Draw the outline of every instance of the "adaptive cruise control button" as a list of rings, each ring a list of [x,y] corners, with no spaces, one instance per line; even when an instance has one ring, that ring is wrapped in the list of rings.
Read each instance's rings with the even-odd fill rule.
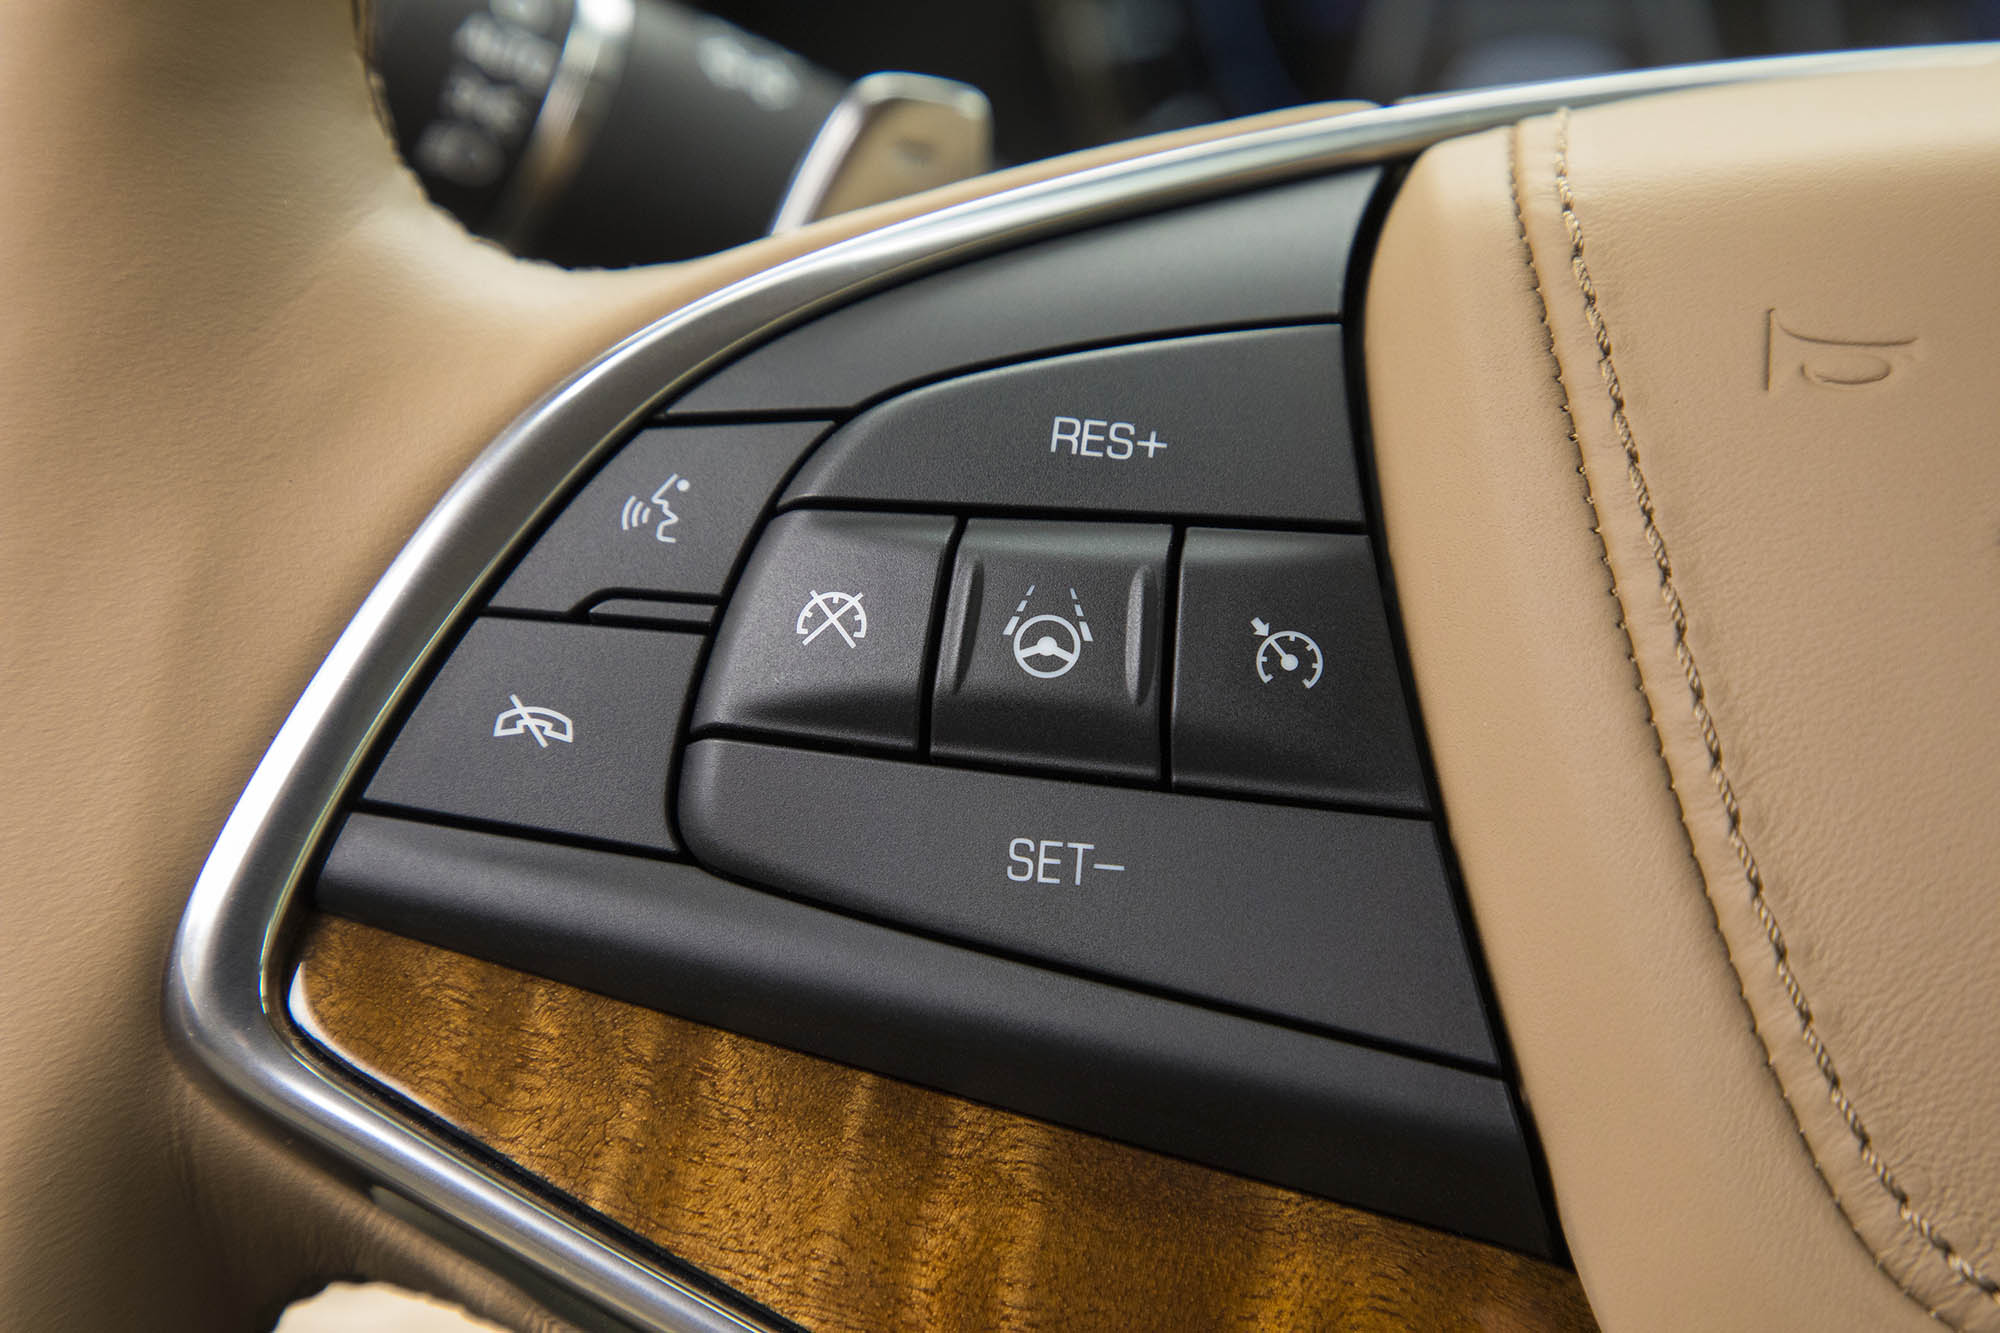
[[[856,513],[802,512],[779,516],[763,535],[731,600],[696,704],[693,732],[737,728],[913,751],[917,747],[928,636],[953,521],[947,518]]]
[[[742,548],[775,489],[826,424],[792,422],[644,430],[625,445],[571,501],[491,599],[494,609],[568,612],[610,593],[713,598],[719,596]]]
[[[1359,523],[1363,513],[1343,391],[1341,330],[1331,324],[1184,337],[1053,357],[943,381],[888,400],[841,428],[816,451],[783,497],[787,505],[839,499],[901,504],[986,506],[1159,516]]]
[[[669,759],[701,639],[691,634],[489,618],[473,623],[402,729],[365,791],[367,800],[438,814],[660,850],[676,849],[666,818]]]
[[[960,544],[942,637],[934,702],[931,753],[936,758],[1019,764],[1089,774],[1150,779],[1160,776],[1159,696],[1164,583],[1171,530],[1162,525],[970,521]]]
[[[1368,540],[1360,536],[1195,528],[1188,531],[1181,556],[1171,729],[1173,778],[1176,787],[1380,806],[1421,813],[1426,803],[1414,734],[1404,699]]]

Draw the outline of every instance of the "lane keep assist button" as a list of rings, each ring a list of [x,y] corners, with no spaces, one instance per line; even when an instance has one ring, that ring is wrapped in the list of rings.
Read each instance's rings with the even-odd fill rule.
[[[942,634],[933,706],[931,752],[935,759],[1008,764],[1147,780],[1160,777],[1160,689],[1166,568],[1171,532],[1163,525],[971,520],[960,543]]]

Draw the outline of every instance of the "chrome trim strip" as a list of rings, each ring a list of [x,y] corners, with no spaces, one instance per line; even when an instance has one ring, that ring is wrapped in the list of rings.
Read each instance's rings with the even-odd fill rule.
[[[751,277],[678,310],[625,340],[510,424],[445,495],[361,606],[283,726],[220,833],[195,886],[174,945],[165,992],[167,1027],[181,1051],[250,1103],[338,1155],[371,1180],[485,1238],[630,1325],[700,1332],[765,1328],[753,1313],[734,1310],[538,1197],[530,1188],[375,1096],[323,1060],[288,1022],[280,966],[307,868],[358,768],[423,664],[489,577],[562,491],[656,404],[746,343],[841,299],[985,250],[1116,216],[1303,174],[1406,156],[1436,141],[1554,109],[1702,85],[1839,72],[1989,63],[2000,59],[2000,44],[1733,62],[1477,92],[1309,121],[1181,148],[1017,188],[864,234]]]
[[[567,184],[596,134],[622,71],[636,20],[636,0],[575,0],[571,23],[550,82],[520,158],[485,232],[518,254],[532,243],[548,207]]]

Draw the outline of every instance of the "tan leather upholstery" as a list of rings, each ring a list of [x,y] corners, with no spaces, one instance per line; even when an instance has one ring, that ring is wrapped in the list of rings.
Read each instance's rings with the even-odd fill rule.
[[[396,159],[370,107],[347,0],[66,0],[0,5],[0,571],[0,697],[7,705],[0,789],[0,1329],[267,1329],[285,1300],[332,1276],[380,1276],[445,1293],[518,1329],[544,1325],[522,1296],[368,1206],[362,1195],[189,1084],[165,1054],[158,992],[173,924],[207,848],[265,745],[351,612],[427,508],[498,428],[573,368],[647,320],[744,273],[885,219],[1077,164],[1047,164],[881,208],[687,267],[582,276],[509,260],[431,209]]]
[[[1367,298],[1368,374],[1388,538],[1422,704],[1456,847],[1585,1288],[1606,1329],[2000,1329],[2000,737],[2000,70],[1986,68],[1721,88],[1549,117],[1432,149],[1412,173],[1389,218]]]

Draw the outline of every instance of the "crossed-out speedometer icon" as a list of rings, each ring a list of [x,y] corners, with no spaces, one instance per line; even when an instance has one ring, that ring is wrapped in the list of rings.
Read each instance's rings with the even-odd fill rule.
[[[834,591],[822,592],[814,590],[797,617],[795,631],[802,637],[803,645],[810,644],[828,630],[832,630],[852,649],[867,633],[867,613],[861,602],[862,594]]]

